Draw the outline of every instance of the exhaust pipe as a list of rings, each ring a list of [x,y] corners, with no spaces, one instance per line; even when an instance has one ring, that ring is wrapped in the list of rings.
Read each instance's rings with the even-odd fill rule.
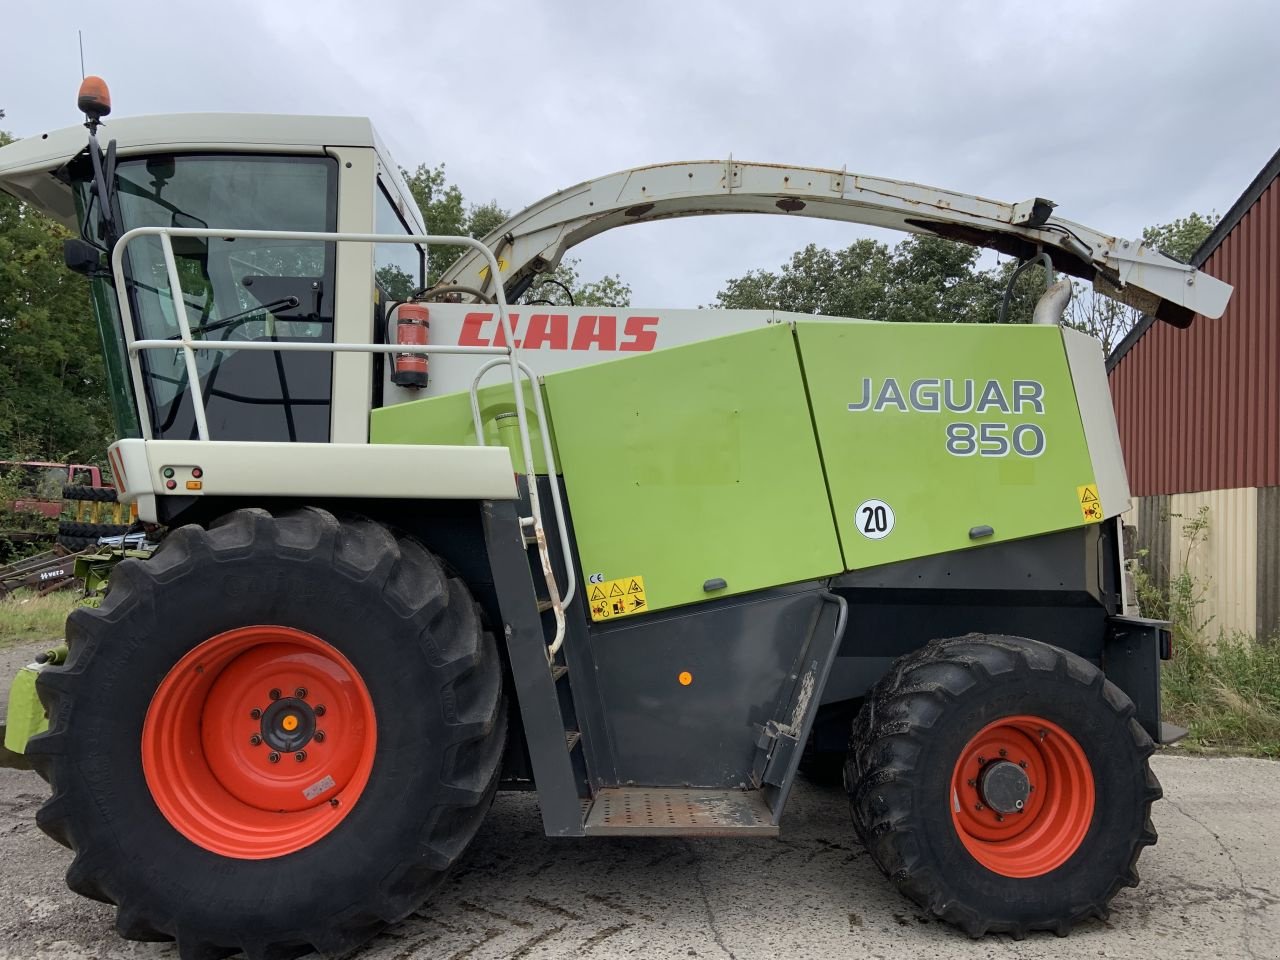
[[[1059,325],[1072,296],[1072,285],[1069,278],[1063,277],[1052,284],[1038,300],[1033,312],[1032,324],[1041,325]]]

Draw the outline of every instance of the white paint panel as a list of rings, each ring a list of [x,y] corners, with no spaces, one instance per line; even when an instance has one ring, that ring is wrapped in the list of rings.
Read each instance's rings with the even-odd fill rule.
[[[1062,330],[1066,353],[1101,502],[1106,518],[1124,513],[1131,508],[1131,497],[1117,425],[1105,368],[1105,357],[1099,340],[1065,326]]]
[[[1256,631],[1257,523],[1257,489],[1251,487],[1174,495],[1170,496],[1171,577],[1188,569],[1204,591],[1205,602],[1198,608],[1199,621],[1205,625],[1203,636],[1212,643],[1222,635],[1241,633],[1252,635]],[[1193,547],[1186,528],[1203,507],[1208,509],[1207,537]]]
[[[518,496],[507,447],[314,443],[151,440],[127,439],[112,445],[113,463],[120,464],[121,501],[138,502],[141,519],[155,521],[154,507],[146,499],[158,496],[229,496],[311,498],[319,497],[511,500]],[[188,482],[199,482],[199,489],[187,489]],[[173,478],[164,477],[166,467],[174,470]],[[172,491],[165,486],[171,478],[176,484]]]
[[[770,310],[711,310],[533,306],[514,305],[508,314],[515,327],[510,334],[520,349],[520,357],[538,376],[656,350],[724,336],[750,329],[797,320],[832,319]],[[507,339],[498,337],[497,307],[481,304],[434,304],[429,304],[430,343],[469,346],[503,346]],[[385,406],[469,389],[476,370],[489,356],[439,354],[431,356],[429,386],[418,391],[394,387],[384,373]],[[489,374],[484,385],[510,381],[504,367]]]

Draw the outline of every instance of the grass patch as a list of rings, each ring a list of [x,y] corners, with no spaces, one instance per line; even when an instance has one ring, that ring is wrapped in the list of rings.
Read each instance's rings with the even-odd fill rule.
[[[1197,752],[1232,752],[1280,759],[1280,641],[1258,641],[1248,635],[1223,635],[1211,642],[1212,618],[1203,614],[1209,585],[1197,580],[1189,571],[1191,557],[1208,536],[1209,515],[1206,507],[1193,517],[1180,517],[1186,545],[1180,572],[1170,577],[1167,589],[1159,589],[1140,562],[1134,573],[1138,597],[1144,615],[1171,621],[1174,635],[1174,658],[1162,665],[1162,707],[1165,718],[1189,730],[1186,747]]]
[[[0,646],[11,646],[19,643],[61,639],[64,634],[64,623],[70,611],[80,599],[80,592],[73,589],[58,591],[41,597],[30,591],[20,591],[0,601]]]
[[[1227,748],[1280,759],[1280,644],[1259,642],[1247,637],[1223,637],[1212,649],[1202,642],[1175,643],[1175,657],[1165,665],[1162,673],[1163,709],[1168,719],[1190,730],[1191,746],[1212,749]]]

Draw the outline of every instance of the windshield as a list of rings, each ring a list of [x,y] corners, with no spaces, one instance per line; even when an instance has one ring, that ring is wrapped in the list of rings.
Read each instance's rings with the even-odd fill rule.
[[[181,155],[121,161],[118,168],[116,200],[121,232],[143,226],[322,232],[336,229],[336,162],[324,157]],[[187,321],[195,338],[225,341],[333,341],[334,244],[311,241],[216,238],[173,238],[173,245]],[[196,352],[211,439],[324,441],[328,440],[331,354],[205,350]],[[130,241],[125,259],[135,336],[140,339],[177,339],[180,335],[159,238],[143,237]],[[182,439],[196,436],[183,352],[158,350],[141,353],[153,437]]]

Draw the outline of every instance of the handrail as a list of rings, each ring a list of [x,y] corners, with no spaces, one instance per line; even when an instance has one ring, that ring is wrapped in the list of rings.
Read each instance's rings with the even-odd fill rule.
[[[193,339],[172,244],[173,237],[281,240],[310,240],[319,242],[400,243],[470,247],[487,261],[493,276],[499,276],[499,265],[491,250],[472,237],[301,231],[244,230],[206,228],[137,227],[121,236],[112,250],[111,261],[132,378],[138,398],[146,395],[139,354],[149,350],[171,349],[183,352],[198,440],[210,441],[201,383],[195,355],[196,350],[339,352],[498,355],[498,362],[509,364],[532,516],[521,520],[521,527],[532,526],[556,619],[556,634],[547,654],[553,658],[565,638],[564,606],[573,593],[574,582],[563,507],[556,484],[552,484],[554,517],[558,523],[569,577],[565,598],[561,599],[551,563],[541,513],[527,414],[523,400],[521,374],[526,373],[535,385],[535,412],[549,463],[550,440],[543,405],[531,370],[520,360],[514,340],[502,347],[277,341],[214,341]],[[156,236],[160,240],[179,336],[178,340],[136,339],[123,256],[129,243],[141,236]],[[508,306],[504,290],[498,288],[495,299],[500,326],[507,328]],[[152,436],[149,410],[144,402],[138,411],[144,437]],[[473,413],[478,417],[476,394],[472,391]],[[477,443],[486,445],[481,431]]]
[[[559,602],[567,607],[574,595],[576,588],[576,576],[560,492],[555,471],[554,453],[548,429],[543,398],[535,375],[529,366],[522,361],[506,357],[498,357],[483,364],[476,372],[470,390],[473,423],[479,444],[484,445],[483,426],[479,403],[479,384],[487,372],[503,364],[515,363],[530,381],[545,463],[548,471],[554,514],[556,518],[566,575],[566,589]],[[558,630],[557,639],[548,650],[548,657],[554,657],[563,641],[563,633]],[[555,601],[554,573],[549,568],[545,572]],[[528,473],[526,482],[531,486],[536,485],[536,474]],[[516,403],[523,407],[524,399],[521,391],[516,398]]]

